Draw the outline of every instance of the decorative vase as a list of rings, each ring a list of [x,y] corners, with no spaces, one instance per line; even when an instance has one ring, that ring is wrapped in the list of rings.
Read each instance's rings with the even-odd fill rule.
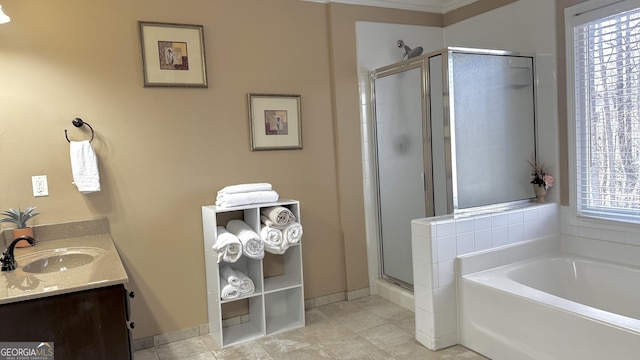
[[[533,188],[536,195],[536,202],[539,203],[544,203],[545,201],[545,197],[547,193],[547,188],[546,190],[544,186],[540,186],[536,184],[533,184]]]
[[[17,228],[13,229],[13,239],[15,239],[21,236],[28,236],[33,237],[33,229],[32,227],[29,227],[25,228]],[[16,247],[20,248],[32,246],[25,240],[20,240],[16,245]]]

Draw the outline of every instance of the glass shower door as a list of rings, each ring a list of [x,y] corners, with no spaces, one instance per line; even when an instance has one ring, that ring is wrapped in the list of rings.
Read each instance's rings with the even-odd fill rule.
[[[377,152],[377,173],[379,222],[382,274],[385,279],[393,281],[411,289],[413,281],[411,241],[411,220],[428,216],[425,189],[424,125],[423,107],[424,105],[422,71],[419,66],[398,72],[374,79],[375,107],[375,128]]]

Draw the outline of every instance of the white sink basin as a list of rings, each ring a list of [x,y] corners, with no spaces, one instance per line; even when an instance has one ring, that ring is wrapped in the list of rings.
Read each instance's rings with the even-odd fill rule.
[[[86,265],[93,262],[106,252],[105,250],[95,247],[70,247],[40,251],[18,257],[16,259],[19,268],[26,273],[50,273],[64,271]]]

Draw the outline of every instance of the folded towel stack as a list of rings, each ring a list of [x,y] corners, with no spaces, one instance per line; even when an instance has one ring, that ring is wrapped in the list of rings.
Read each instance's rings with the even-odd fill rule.
[[[237,261],[242,256],[243,250],[242,244],[239,238],[235,235],[229,232],[222,226],[217,226],[217,236],[216,241],[212,248],[217,255],[217,262],[219,263],[222,261],[231,263]]]
[[[279,197],[278,193],[273,190],[271,184],[267,183],[251,183],[247,184],[242,184],[226,186],[217,193],[216,201],[216,205],[223,208],[271,202],[277,201]]]
[[[260,234],[265,244],[264,245],[265,250],[274,254],[284,254],[290,245],[299,243],[302,235],[302,226],[296,222],[295,216],[288,208],[281,206],[274,206],[261,209],[261,219],[262,225]]]
[[[226,229],[231,233],[235,234],[239,239],[242,245],[243,254],[248,257],[255,259],[262,259],[264,256],[264,244],[261,238],[248,224],[241,220],[230,220],[227,224]]]
[[[220,278],[221,298],[224,300],[230,300],[239,297],[249,295],[255,292],[255,285],[251,279],[246,275],[238,270],[233,269],[227,265],[220,268]]]

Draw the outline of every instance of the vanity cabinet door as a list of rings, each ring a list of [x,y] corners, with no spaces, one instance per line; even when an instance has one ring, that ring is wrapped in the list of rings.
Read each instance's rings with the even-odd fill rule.
[[[0,342],[49,342],[54,344],[54,355],[56,359],[84,360],[88,359],[103,360],[131,360],[129,338],[126,321],[126,291],[122,285],[107,287],[0,305],[0,319],[3,319],[3,324],[0,328]]]

